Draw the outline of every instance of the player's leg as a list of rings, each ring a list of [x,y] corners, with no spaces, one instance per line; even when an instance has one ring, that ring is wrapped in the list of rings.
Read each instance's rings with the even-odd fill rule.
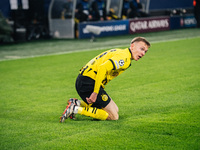
[[[119,116],[118,115],[118,108],[114,101],[113,101],[103,88],[101,87],[95,103],[92,104],[92,107],[88,108],[88,107],[81,108],[77,108],[79,109],[74,112],[77,112],[79,114],[92,117],[93,118],[103,120],[118,120]],[[85,95],[84,94],[80,95],[83,98],[91,96],[89,95]]]
[[[75,103],[75,105],[83,107],[89,107],[89,105],[82,100],[79,100],[75,98],[71,98],[68,100],[68,104],[72,103],[71,102]]]
[[[94,119],[105,120],[108,118],[108,113],[102,109],[101,109],[94,107],[81,107],[75,106],[73,113],[83,115],[94,118]]]
[[[69,104],[64,112],[62,117],[60,118],[60,122],[65,122],[63,121],[69,117],[72,119],[75,119],[70,115],[78,114],[88,116],[96,119],[103,120],[118,120],[119,117],[118,112],[118,108],[114,101],[113,102],[112,98],[105,108],[101,109],[94,107],[90,107],[85,103],[83,102],[84,105],[86,105],[86,107],[81,107],[81,101],[76,99],[70,99],[68,102]]]
[[[105,110],[108,114],[107,120],[118,120],[119,118],[118,111],[118,107],[112,99],[111,99],[110,103],[104,108],[102,109]]]
[[[78,114],[77,113],[82,115],[89,116],[96,119],[105,120],[108,118],[108,112],[100,108],[105,108],[110,102],[111,99],[110,98],[103,88],[100,88],[99,94],[98,94],[96,102],[92,104],[92,108],[91,105],[87,104],[86,97],[89,97],[93,91],[95,82],[94,80],[84,76],[80,75],[78,75],[76,82],[76,88],[77,92],[82,99],[84,101],[76,101],[81,103],[77,103],[74,108],[73,113],[76,114]],[[111,119],[114,117],[110,117]]]
[[[96,119],[103,120],[118,120],[119,117],[118,112],[118,108],[114,101],[111,99],[109,103],[105,108],[101,109],[100,109],[96,107],[88,107],[88,106],[85,102],[86,106],[87,107],[81,107],[79,102],[81,101],[79,100],[78,99],[75,105],[73,110],[73,114],[78,114],[88,116]]]
[[[71,102],[75,103],[75,106],[84,107],[91,107],[89,105],[82,100],[79,100],[75,98],[70,98],[68,101],[68,105],[70,105],[70,101]],[[73,113],[69,116],[70,118],[71,119],[77,119],[75,117],[75,113]],[[67,109],[67,108],[66,107],[66,109]]]
[[[78,100],[80,101],[80,106],[83,107],[90,107],[90,105],[89,105],[82,100]]]
[[[108,116],[108,113],[105,111],[101,109],[99,109],[95,107],[90,107],[90,105],[86,104],[84,101],[73,98],[70,98],[68,101],[68,105],[63,113],[63,114],[60,118],[60,122],[64,122],[67,118],[75,119],[75,114],[78,114],[87,116],[97,119],[102,120],[106,120]]]
[[[105,108],[101,109],[94,107],[88,107],[90,106],[85,103],[85,102],[81,100],[77,100],[77,104],[79,103],[80,104],[75,106],[74,112],[75,114],[79,113],[77,114],[88,116],[96,119],[103,120],[118,120],[119,117],[118,112],[118,107],[112,99],[111,99],[109,103]]]

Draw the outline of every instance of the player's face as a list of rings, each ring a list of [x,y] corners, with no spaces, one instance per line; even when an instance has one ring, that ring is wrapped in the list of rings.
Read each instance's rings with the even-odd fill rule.
[[[141,42],[135,42],[131,44],[132,58],[136,61],[137,61],[144,56],[147,51],[148,51],[148,47],[144,42],[140,41]]]

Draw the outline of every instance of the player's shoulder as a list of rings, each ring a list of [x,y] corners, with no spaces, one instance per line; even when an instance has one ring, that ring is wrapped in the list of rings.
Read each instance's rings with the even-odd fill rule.
[[[121,59],[125,59],[129,57],[129,53],[128,49],[124,49],[114,48],[116,49],[112,49],[107,51],[103,53],[98,57],[101,57],[102,55],[106,55],[107,58],[112,59],[120,60]]]
[[[131,61],[129,53],[129,49],[128,48],[126,49],[115,49],[116,51],[116,53],[111,59],[115,64],[117,67],[116,67],[117,69],[121,68],[125,68],[125,69],[129,67],[127,66],[130,66]]]
[[[127,57],[129,55],[129,51],[127,47],[126,49],[116,49],[117,53],[116,51],[116,55],[118,55],[120,57]]]

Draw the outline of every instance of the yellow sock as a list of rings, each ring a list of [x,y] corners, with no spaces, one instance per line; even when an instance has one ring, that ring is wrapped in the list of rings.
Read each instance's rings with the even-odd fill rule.
[[[82,100],[78,100],[80,101],[80,106],[83,107],[88,107],[89,105]]]
[[[105,111],[101,109],[99,109],[95,107],[79,107],[78,110],[78,114],[87,116],[97,119],[102,120],[106,120],[108,116],[108,113]]]

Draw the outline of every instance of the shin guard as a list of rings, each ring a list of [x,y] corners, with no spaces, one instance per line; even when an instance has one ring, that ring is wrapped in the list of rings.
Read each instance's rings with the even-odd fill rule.
[[[91,117],[97,119],[102,120],[106,120],[108,116],[108,113],[105,111],[101,109],[99,109],[95,107],[79,107],[79,109],[78,114],[79,114]]]

